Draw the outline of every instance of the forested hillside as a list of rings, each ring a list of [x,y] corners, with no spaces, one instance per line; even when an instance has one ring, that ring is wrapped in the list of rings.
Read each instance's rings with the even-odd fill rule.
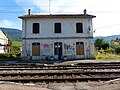
[[[0,27],[0,31],[1,30],[13,39],[13,41],[22,41],[22,31],[18,29],[8,28],[4,28]]]

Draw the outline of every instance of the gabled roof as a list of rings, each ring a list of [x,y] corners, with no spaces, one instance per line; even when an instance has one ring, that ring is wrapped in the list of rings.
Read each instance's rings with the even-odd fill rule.
[[[6,39],[7,38],[4,33],[0,30],[0,39]]]
[[[35,15],[31,14],[32,15],[27,15],[19,16],[18,18],[24,19],[29,18],[95,18],[97,16],[86,14],[47,14],[41,15],[43,14],[39,15]]]

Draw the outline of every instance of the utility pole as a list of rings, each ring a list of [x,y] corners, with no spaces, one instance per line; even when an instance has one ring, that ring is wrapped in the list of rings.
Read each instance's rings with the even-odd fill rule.
[[[51,12],[51,1],[53,0],[49,0],[49,15]]]

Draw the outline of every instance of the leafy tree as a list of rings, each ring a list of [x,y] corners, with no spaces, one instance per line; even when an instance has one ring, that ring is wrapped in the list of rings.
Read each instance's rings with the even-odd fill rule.
[[[102,38],[97,38],[99,39],[96,39],[94,44],[97,49],[100,50],[101,49],[104,42]]]
[[[8,43],[11,44],[12,44],[12,40],[13,41],[11,37],[10,36],[6,36],[8,37]]]
[[[7,36],[8,40],[8,46],[9,44],[8,49],[8,53],[11,53],[12,51],[12,38],[9,36]]]
[[[107,50],[105,49],[109,48],[109,43],[108,42],[104,42],[102,45],[102,49]]]
[[[119,40],[118,36],[116,39],[117,40]]]

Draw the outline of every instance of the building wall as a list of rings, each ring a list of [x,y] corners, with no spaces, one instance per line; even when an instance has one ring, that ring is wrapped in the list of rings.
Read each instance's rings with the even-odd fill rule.
[[[87,19],[83,18],[81,19],[77,18],[67,19],[64,18],[63,20],[62,18],[60,19],[42,19],[36,18],[38,19],[33,19],[23,20],[23,31],[22,35],[23,39],[22,53],[23,59],[46,59],[47,56],[49,58],[51,56],[53,56],[56,60],[58,56],[54,55],[54,43],[57,42],[61,42],[62,44],[62,48],[63,54],[62,59],[65,56],[67,56],[68,59],[74,59],[89,58],[93,58],[94,54],[94,47],[92,37],[93,37],[92,26],[92,19]],[[34,43],[35,42],[39,42],[40,44],[40,56],[32,56],[32,43]],[[76,42],[84,42],[84,55],[76,55]],[[40,23],[40,33],[38,34],[33,34],[32,31],[32,24],[35,23]],[[55,23],[57,22],[61,23],[62,29],[62,33],[54,33],[54,23]],[[83,23],[83,33],[76,33],[76,23],[77,23],[79,22]],[[69,50],[64,47],[66,46],[72,48]]]
[[[62,51],[63,55],[62,58],[65,56],[67,56],[68,59],[80,59],[87,58],[85,59],[89,58],[93,58],[94,56],[94,51],[93,44],[90,45],[90,49],[89,47],[89,43],[92,43],[92,40],[86,39],[88,40],[84,39],[68,39],[70,40],[66,39],[61,39],[57,40],[53,39],[54,40],[28,40],[27,39],[26,44],[25,46],[25,41],[23,41],[23,56],[28,56],[29,60],[31,55],[32,57],[32,43],[36,43],[34,42],[40,43],[40,56],[36,57],[37,56],[33,56],[32,59],[45,59],[46,57],[50,58],[50,56],[54,56],[54,58],[58,57],[54,55],[54,43],[57,42],[61,42],[62,44]],[[84,55],[76,55],[76,42],[84,42]],[[65,46],[69,47],[66,49]],[[70,47],[70,51],[69,49]]]
[[[26,28],[26,37],[31,38],[36,37],[34,38],[41,37],[51,37],[55,36],[53,37],[59,37],[57,36],[62,37],[76,37],[74,36],[79,37],[84,37],[93,36],[92,32],[89,32],[88,28],[91,27],[91,31],[92,29],[92,24],[91,19],[30,19],[28,20],[24,20],[23,23],[23,30],[25,29],[25,26]],[[54,23],[57,23],[55,22],[60,22],[62,27],[62,33],[58,34],[59,33],[55,34],[54,31]],[[38,34],[33,34],[32,31],[32,24],[35,23],[40,23],[40,33]],[[76,33],[76,23],[78,22],[82,22],[83,24],[83,33]],[[23,37],[25,37],[25,36],[24,30],[23,32]],[[25,24],[25,22],[26,23],[26,27]]]
[[[7,51],[8,38],[4,35],[4,34],[0,29],[0,53],[6,53]]]

